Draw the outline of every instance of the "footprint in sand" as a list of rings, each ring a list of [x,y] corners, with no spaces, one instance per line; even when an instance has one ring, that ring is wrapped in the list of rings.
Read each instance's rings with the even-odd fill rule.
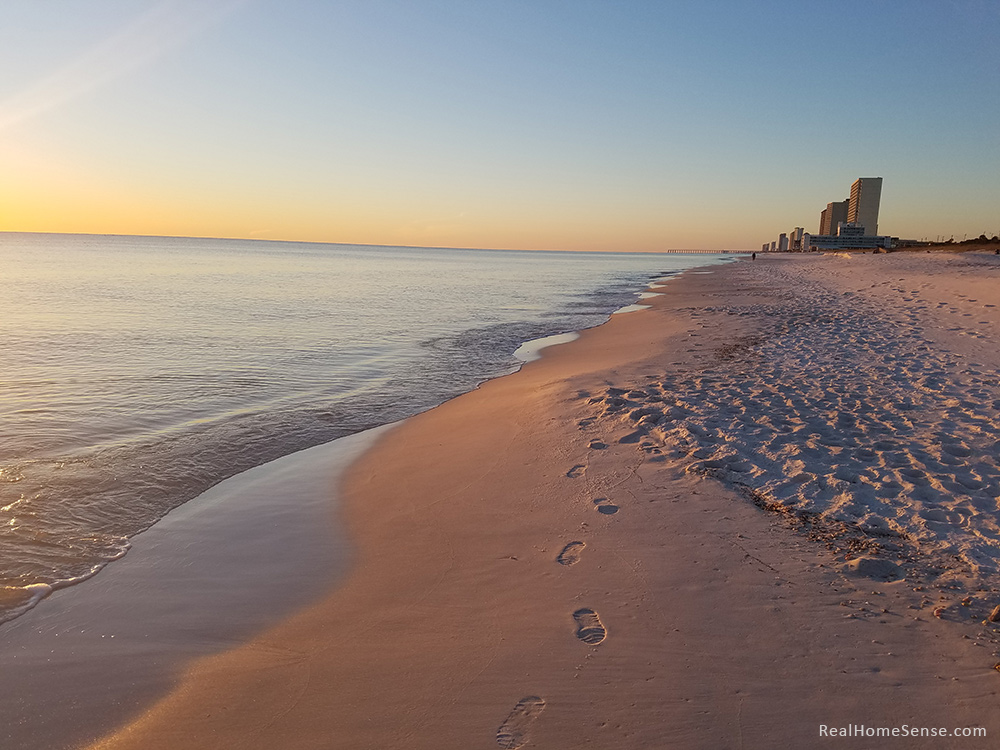
[[[544,709],[546,704],[542,698],[535,696],[529,696],[521,699],[498,729],[496,735],[496,741],[499,746],[507,750],[513,750],[521,747],[528,741],[528,730]]]
[[[576,637],[585,643],[592,645],[600,644],[607,637],[607,631],[597,613],[593,610],[589,608],[583,608],[573,612],[573,618],[577,625]]]
[[[585,472],[585,466],[580,464],[573,466],[570,470],[566,472],[566,476],[572,478],[576,478],[582,476]]]
[[[586,543],[582,541],[572,541],[565,546],[559,554],[556,559],[559,564],[569,566],[578,562],[583,549],[586,547]]]
[[[594,501],[595,509],[600,513],[606,515],[611,515],[616,513],[621,509],[606,498],[595,498]]]

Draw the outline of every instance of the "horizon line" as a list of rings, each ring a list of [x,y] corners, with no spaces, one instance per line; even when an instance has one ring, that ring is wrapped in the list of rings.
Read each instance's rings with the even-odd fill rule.
[[[754,251],[748,248],[707,249],[703,248],[669,248],[661,250],[576,250],[561,248],[525,248],[413,245],[325,241],[319,240],[301,240],[243,237],[228,237],[189,235],[134,234],[111,232],[55,232],[20,230],[0,230],[0,236],[8,234],[95,237],[135,237],[146,238],[261,242],[291,244],[331,245],[361,247],[392,248],[435,250],[479,250],[513,252],[590,253],[621,254],[659,254],[682,253],[702,254],[749,253]]]

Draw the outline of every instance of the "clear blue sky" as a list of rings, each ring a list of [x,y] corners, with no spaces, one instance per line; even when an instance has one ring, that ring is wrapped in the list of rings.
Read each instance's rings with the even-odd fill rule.
[[[755,247],[798,224],[814,231],[825,203],[845,198],[856,176],[884,177],[880,231],[908,238],[1000,233],[1000,6],[993,0],[643,2],[572,0],[313,0],[11,0],[0,7],[0,229],[228,236],[394,244],[624,250]]]

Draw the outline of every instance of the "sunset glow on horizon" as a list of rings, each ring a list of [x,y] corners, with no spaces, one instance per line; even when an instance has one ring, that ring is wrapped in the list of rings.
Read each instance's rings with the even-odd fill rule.
[[[369,244],[622,251],[753,248],[796,225],[814,232],[820,210],[862,174],[884,177],[880,232],[914,239],[1000,233],[996,208],[1000,191],[1000,47],[1000,9],[976,2],[850,2],[832,7],[798,3],[522,2],[275,2],[271,0],[70,0],[4,8],[0,38],[0,231],[211,236]]]

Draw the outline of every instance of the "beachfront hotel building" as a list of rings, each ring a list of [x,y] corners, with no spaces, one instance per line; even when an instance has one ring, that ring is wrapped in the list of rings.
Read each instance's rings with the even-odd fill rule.
[[[878,219],[882,181],[882,177],[870,177],[866,178],[859,178],[852,184],[846,222],[863,226],[868,235],[875,236],[878,232]]]
[[[849,205],[849,198],[843,201],[827,203],[827,208],[821,212],[820,225],[818,234],[823,235],[833,235],[837,234],[837,228],[841,222],[848,223]]]
[[[819,231],[815,234],[805,233],[802,228],[796,227],[788,234],[781,233],[777,241],[762,244],[762,252],[804,252],[827,249],[863,250],[880,248],[887,249],[893,248],[894,238],[877,234],[882,177],[864,177],[856,179],[851,188],[850,197],[842,201],[831,202],[821,211]]]
[[[802,247],[804,252],[835,249],[850,250],[873,250],[877,248],[887,249],[892,247],[892,238],[887,236],[877,236],[868,234],[866,228],[860,224],[845,222],[841,222],[838,227],[836,235],[816,235],[804,234],[802,241]]]
[[[793,252],[798,252],[802,250],[802,243],[804,228],[800,227],[796,227],[789,233],[788,238],[789,245],[788,249]]]

